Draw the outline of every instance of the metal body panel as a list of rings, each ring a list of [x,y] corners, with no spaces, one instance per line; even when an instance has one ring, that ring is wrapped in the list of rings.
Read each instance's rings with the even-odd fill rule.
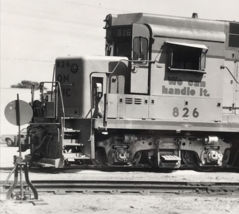
[[[239,101],[238,89],[239,85],[237,84],[235,80],[236,79],[238,83],[239,82],[238,68],[239,56],[239,48],[237,47],[230,47],[229,43],[230,43],[229,38],[231,34],[230,35],[230,30],[231,24],[237,24],[239,27],[239,23],[234,21],[235,22],[225,22],[225,32],[226,36],[225,51],[225,62],[224,66],[228,68],[224,70],[223,77],[224,82],[223,83],[224,88],[223,97],[223,113],[232,115],[228,118],[230,119],[238,121],[237,116],[236,117],[235,114],[239,114]],[[234,115],[236,119],[231,119],[233,118]],[[232,77],[232,74],[235,78],[235,79]],[[231,74],[229,72],[230,70]]]
[[[108,118],[117,118],[118,116],[118,108],[117,101],[118,103],[118,98],[117,94],[108,94]]]
[[[182,71],[177,71],[173,72],[168,70],[167,65],[167,53],[162,52],[159,56],[155,53],[152,58],[157,56],[160,62],[152,64],[151,69],[151,77],[150,94],[154,96],[154,98],[158,104],[156,105],[151,105],[150,110],[150,118],[162,118],[171,120],[180,119],[173,117],[173,109],[176,108],[181,109],[181,120],[184,119],[195,121],[222,121],[222,104],[223,98],[222,75],[224,71],[219,68],[223,63],[223,59],[217,58],[207,58],[205,74]],[[183,109],[188,109],[190,113],[189,113],[187,118],[182,117],[184,113]],[[199,111],[199,117],[193,117],[193,111]],[[209,116],[208,112],[211,112]]]
[[[201,98],[204,97],[218,99],[222,99],[222,74],[224,71],[220,69],[221,64],[222,66],[223,61],[222,59],[212,58],[208,58],[206,68],[206,74],[196,73],[191,72],[177,71],[173,72],[168,70],[164,61],[167,56],[162,54],[158,57],[160,57],[160,63],[152,64],[151,71],[151,95],[157,95],[174,96],[175,93],[170,91],[177,89],[181,90],[185,88],[190,90],[190,94],[181,93],[176,96],[185,97],[185,95],[190,95],[187,97],[197,97]]]
[[[162,15],[156,14],[138,13],[134,13],[132,14],[120,14],[112,17],[112,20],[111,25],[117,26],[118,25],[130,25],[133,23],[143,23],[159,25],[164,26],[171,26],[174,28],[179,28],[177,27],[183,28],[204,30],[211,31],[223,31],[224,29],[224,22],[220,21],[209,20],[203,19],[194,19],[186,17],[179,17]]]
[[[194,98],[186,97],[184,98],[172,96],[150,96],[149,118],[153,118],[159,120],[185,121],[189,121],[206,122],[222,121],[221,106],[218,106],[218,103],[221,103],[221,100],[209,98]]]
[[[94,56],[86,56],[82,57],[64,57],[56,59],[56,80],[60,82],[62,87],[63,95],[63,99],[65,107],[65,117],[80,117],[85,118],[90,117],[91,105],[91,95],[90,74],[93,78],[95,76],[104,78],[103,85],[103,93],[107,92],[106,91],[106,73],[111,72],[116,68],[116,70],[120,69],[121,70],[127,69],[127,62],[119,62],[121,60],[127,58],[121,57],[116,57]],[[121,66],[117,66],[118,62]]]
[[[234,72],[237,82],[239,82],[239,47],[237,51],[235,51],[234,59],[235,57],[234,64]],[[235,112],[238,116],[239,114],[239,84],[234,81],[235,87],[235,106],[236,108]]]
[[[148,105],[149,101],[148,100],[148,96],[126,95],[118,95],[118,117],[121,118],[148,118]],[[122,99],[122,103],[121,101]]]
[[[140,119],[144,118],[148,118],[148,110],[149,96],[141,95],[136,95],[124,94],[126,95],[120,94],[108,94],[108,118],[140,118]]]
[[[134,119],[136,120],[124,119],[109,119],[107,122],[107,128],[110,129],[120,129],[141,130],[158,130],[158,131],[162,130],[166,131],[168,130],[177,132],[186,131],[207,132],[234,132],[238,133],[239,131],[239,124],[237,123],[210,123],[192,122],[188,121],[182,122],[166,121],[144,120],[140,120]],[[91,122],[93,122],[93,128],[98,129],[102,128],[102,120],[100,119],[95,119]]]
[[[173,96],[153,96],[133,95],[108,94],[108,118],[133,119],[149,119],[160,120],[183,121],[211,122],[218,121],[222,121],[222,113],[221,115],[222,107],[217,104],[222,102],[217,99],[184,97],[184,98]],[[207,113],[211,111],[211,108],[215,110],[209,114]],[[184,93],[189,93],[186,89]]]
[[[236,90],[235,103],[236,108],[237,106],[236,113],[238,116],[239,112],[239,84],[236,84]],[[235,64],[235,72],[234,72],[237,78],[238,83],[239,81],[239,51],[238,49],[237,56],[237,62]]]
[[[236,88],[236,84],[231,75],[226,69],[224,69],[222,74],[223,84],[222,82],[223,90],[223,102],[222,106],[224,107],[223,109],[223,113],[230,114],[234,114],[235,112],[236,111],[229,108],[234,106],[235,102]],[[232,61],[230,61],[226,60],[224,64],[232,73],[235,77],[236,75],[236,69],[235,65],[237,65]]]
[[[226,36],[224,32],[219,32],[210,30],[210,31],[203,30],[205,31],[203,31],[199,29],[187,28],[187,29],[176,27],[178,28],[173,28],[169,26],[148,25],[151,29],[153,38],[155,39],[154,43],[152,45],[152,53],[159,53],[160,47],[162,47],[167,40],[167,42],[176,43],[185,43],[189,45],[193,45],[204,46],[208,48],[207,55],[207,56],[219,58],[223,59],[224,58],[225,50],[225,44]],[[153,56],[152,59],[156,59]],[[157,59],[159,59],[158,56]]]
[[[224,113],[223,118],[223,122],[232,123],[239,123],[239,114],[229,114],[225,115]]]
[[[196,22],[195,27],[191,27],[185,28],[178,26],[174,26],[172,29],[171,25],[167,26],[161,25],[154,25],[150,24],[150,28],[151,28],[153,33],[153,37],[163,37],[167,38],[167,41],[170,41],[171,38],[182,38],[186,40],[191,40],[199,42],[202,41],[208,41],[220,43],[224,43],[226,37],[224,32],[223,31],[217,31],[221,29],[216,28],[208,30],[202,30],[196,27]],[[192,20],[192,22],[194,21],[196,20]],[[221,23],[216,23],[219,24]]]

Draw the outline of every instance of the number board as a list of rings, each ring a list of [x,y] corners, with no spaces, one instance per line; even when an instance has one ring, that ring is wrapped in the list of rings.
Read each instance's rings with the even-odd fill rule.
[[[130,27],[119,27],[117,28],[113,28],[112,31],[112,37],[117,38],[131,37],[132,35],[132,28]]]

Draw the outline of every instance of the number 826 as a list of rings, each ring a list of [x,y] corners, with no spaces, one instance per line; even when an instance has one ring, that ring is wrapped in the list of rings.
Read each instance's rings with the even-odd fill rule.
[[[182,117],[189,117],[190,115],[191,113],[193,117],[195,118],[199,117],[199,111],[198,113],[197,108],[194,108],[192,112],[192,113],[189,112],[191,111],[187,108],[183,108],[182,111],[183,109],[183,113]],[[173,110],[172,114],[173,114],[174,117],[178,117],[180,114],[179,109],[178,107],[174,107]]]

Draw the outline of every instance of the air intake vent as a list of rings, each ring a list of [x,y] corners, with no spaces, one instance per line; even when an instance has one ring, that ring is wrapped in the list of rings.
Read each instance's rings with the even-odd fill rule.
[[[142,103],[142,99],[140,98],[135,98],[134,103],[138,105],[140,105]]]
[[[125,103],[128,104],[132,104],[133,103],[133,99],[131,98],[125,98]]]

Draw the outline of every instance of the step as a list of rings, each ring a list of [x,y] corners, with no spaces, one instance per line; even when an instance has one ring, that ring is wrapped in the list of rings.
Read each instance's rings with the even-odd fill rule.
[[[34,163],[34,165],[46,167],[53,167],[57,168],[61,167],[61,159],[59,158],[55,159],[49,158],[42,158],[42,159]]]
[[[63,146],[86,146],[84,144],[80,143],[63,143]]]
[[[80,130],[76,130],[68,129],[64,129],[64,133],[80,133]]]
[[[181,158],[175,155],[161,155],[161,158],[165,160],[166,161],[180,161],[181,159]]]
[[[90,159],[90,157],[88,157],[84,155],[83,155],[80,153],[63,153],[64,159]]]

